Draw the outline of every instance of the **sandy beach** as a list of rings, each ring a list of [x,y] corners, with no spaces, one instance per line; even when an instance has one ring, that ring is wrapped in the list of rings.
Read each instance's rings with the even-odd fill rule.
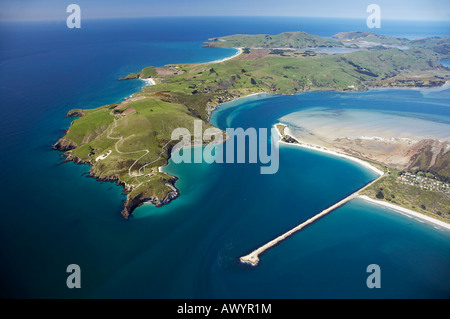
[[[142,81],[146,82],[147,86],[154,85],[156,85],[155,81],[151,78],[147,78],[143,79],[140,80],[144,80]]]
[[[249,97],[258,95],[263,94],[268,94],[264,92],[255,92],[257,93],[253,93],[246,95],[242,96],[237,99],[236,100]],[[234,99],[233,101],[235,101]]]
[[[371,170],[379,175],[383,175],[383,172],[367,162],[355,157],[344,154],[328,149],[324,147],[311,144],[303,143],[295,138],[292,134],[287,126],[285,127],[284,135],[288,135],[297,140],[300,143],[298,144],[289,143],[281,141],[279,142],[289,145],[294,145],[318,151],[340,157],[348,159],[361,165]],[[282,135],[279,131],[276,125],[274,125],[279,135],[282,137]],[[279,123],[283,125],[285,124]]]
[[[238,50],[238,52],[236,52],[233,56],[226,58],[222,59],[209,62],[207,62],[204,64],[219,63],[229,60],[238,56],[243,53],[243,52],[242,48],[234,48]]]
[[[423,220],[444,229],[450,230],[450,224],[444,222],[436,219],[405,208],[389,203],[382,201],[372,199],[368,196],[362,195],[363,196],[359,196],[359,198],[378,205],[383,206],[400,213],[405,214],[408,216],[419,219],[419,221]]]

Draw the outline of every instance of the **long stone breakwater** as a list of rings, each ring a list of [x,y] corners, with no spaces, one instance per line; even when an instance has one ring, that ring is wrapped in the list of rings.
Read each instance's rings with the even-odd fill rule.
[[[255,267],[258,264],[260,260],[259,256],[266,251],[279,243],[296,232],[313,223],[324,216],[353,199],[359,196],[359,192],[360,192],[374,183],[380,179],[384,175],[378,176],[378,178],[342,200],[326,209],[290,230],[274,239],[262,246],[251,252],[250,254],[240,257],[240,261],[243,263],[248,263]]]

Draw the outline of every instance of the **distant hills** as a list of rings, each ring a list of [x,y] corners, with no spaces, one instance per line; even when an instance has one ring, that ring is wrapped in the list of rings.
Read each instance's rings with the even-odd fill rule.
[[[260,48],[306,48],[329,47],[341,47],[345,46],[341,42],[331,39],[327,39],[301,31],[294,32],[286,32],[276,35],[259,34],[257,35],[244,35],[240,34],[208,39],[215,42],[206,42],[205,45],[209,47],[237,47]]]
[[[342,47],[355,48],[375,46],[399,47],[410,48],[417,48],[431,50],[430,55],[434,55],[434,59],[450,60],[450,37],[440,38],[409,39],[380,35],[369,32],[358,31],[340,32],[336,34],[330,39],[324,38],[301,31],[295,31],[293,32],[284,32],[277,35],[260,34],[252,35],[239,34],[221,37],[211,38],[205,44],[206,47],[227,47],[258,48],[265,49],[270,48],[297,49],[320,48],[335,48]]]
[[[347,46],[353,45],[354,46],[371,43],[377,45],[402,46],[412,48],[419,48],[431,50],[433,53],[437,54],[436,58],[443,60],[450,60],[450,37],[445,37],[441,38],[437,37],[414,39],[399,38],[390,36],[378,35],[370,32],[354,31],[349,32],[342,32],[338,33],[332,37]]]

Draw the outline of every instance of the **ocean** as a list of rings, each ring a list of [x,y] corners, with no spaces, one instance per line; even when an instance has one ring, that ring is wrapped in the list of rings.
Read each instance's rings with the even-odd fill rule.
[[[119,186],[87,177],[89,166],[62,162],[61,153],[50,149],[72,120],[64,117],[68,110],[75,108],[92,108],[120,101],[145,85],[140,80],[116,81],[120,77],[149,65],[162,66],[169,63],[213,61],[233,55],[236,50],[229,48],[203,48],[202,43],[211,37],[240,33],[276,33],[299,30],[327,37],[341,31],[370,31],[362,20],[294,18],[169,18],[84,20],[81,29],[68,29],[64,22],[0,22],[0,104],[3,112],[0,118],[0,130],[3,168],[1,172],[0,275],[1,297],[21,298],[450,298],[450,233],[357,198],[265,253],[257,267],[241,264],[239,258],[346,196],[375,178],[374,173],[349,161],[292,146],[280,146],[280,169],[276,175],[261,175],[257,164],[169,164],[164,170],[178,177],[176,184],[182,196],[160,209],[147,204],[137,209],[127,222],[119,215],[125,198]],[[270,127],[284,117],[304,109],[322,107],[379,112],[390,111],[433,121],[450,116],[448,99],[449,91],[377,90],[357,93],[312,92],[289,96],[258,95],[223,104],[213,114],[210,122],[219,127]],[[378,33],[402,37],[449,36],[449,23],[386,21]],[[381,271],[381,289],[369,289],[366,285],[368,264],[379,264]],[[68,264],[79,264],[81,271],[81,289],[67,289]]]

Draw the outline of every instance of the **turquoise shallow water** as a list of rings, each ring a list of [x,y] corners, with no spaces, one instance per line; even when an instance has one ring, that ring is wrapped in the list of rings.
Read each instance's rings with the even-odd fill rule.
[[[274,33],[301,28],[314,34],[330,36],[338,31],[360,29],[366,21],[326,21],[286,19],[241,19],[231,24],[229,19],[195,18],[86,21],[79,33],[69,32],[64,22],[1,24],[3,44],[0,59],[0,106],[3,112],[0,122],[3,170],[1,170],[0,277],[1,296],[39,298],[133,298],[236,298],[391,297],[395,298],[450,297],[450,234],[393,212],[356,199],[263,255],[259,266],[255,268],[239,263],[238,258],[339,200],[373,179],[374,174],[348,161],[290,146],[280,147],[280,169],[276,175],[259,175],[260,164],[170,164],[164,169],[180,178],[176,184],[182,195],[169,205],[159,208],[148,205],[140,207],[129,221],[123,221],[120,212],[125,197],[118,186],[85,177],[89,167],[71,163],[61,164],[60,153],[50,149],[71,121],[63,117],[69,109],[79,107],[97,107],[107,103],[114,103],[140,89],[141,81],[117,82],[117,78],[148,65],[162,66],[167,63],[209,61],[229,56],[235,50],[202,48],[202,41],[214,36],[233,33]],[[226,104],[213,114],[212,123],[220,127],[270,127],[282,117],[304,108],[323,107],[405,112],[433,120],[449,116],[449,91],[374,90],[368,92],[345,94],[330,92],[307,93],[294,96],[256,96]],[[371,290],[365,286],[367,264],[379,263],[382,273],[382,289]],[[66,287],[66,266],[73,263],[79,264],[82,272],[82,289],[70,290]],[[383,30],[398,35],[414,33],[414,27],[401,25]],[[415,32],[423,36],[428,30],[421,25]],[[440,28],[433,27],[428,34],[434,36]]]
[[[198,247],[190,248],[192,255],[183,264],[192,264],[192,271],[201,269],[196,295],[201,297],[314,298],[397,298],[444,297],[449,296],[450,233],[384,208],[359,200],[354,200],[262,255],[260,264],[254,268],[239,263],[237,259],[341,199],[374,178],[373,174],[351,162],[293,146],[280,146],[280,169],[276,175],[259,175],[258,168],[251,165],[201,164],[171,164],[164,170],[182,178],[176,185],[180,188],[182,196],[170,205],[159,209],[148,206],[138,209],[137,214],[145,218],[164,212],[167,217],[181,210],[188,210],[191,217],[201,215],[196,232],[204,225],[206,234],[201,237],[201,243],[207,245],[207,250],[194,254]],[[385,100],[396,100],[398,94],[408,101],[413,99],[418,103],[424,103],[423,92],[406,90],[359,93],[352,96],[331,92],[300,94],[296,96],[277,96],[259,95],[224,104],[213,114],[211,122],[219,127],[270,127],[280,117],[313,102],[319,105],[341,105],[342,98],[351,106],[373,110]],[[382,269],[382,289],[371,290],[366,287],[366,266],[377,263]],[[398,101],[396,107],[408,113],[417,105]],[[446,107],[441,106],[429,112],[448,112]]]

